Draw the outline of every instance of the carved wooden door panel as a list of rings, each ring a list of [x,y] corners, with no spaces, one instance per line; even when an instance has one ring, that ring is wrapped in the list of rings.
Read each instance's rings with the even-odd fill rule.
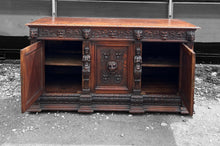
[[[133,58],[132,60],[133,52],[133,43],[129,42],[95,42],[93,46],[94,46],[94,58],[95,60],[93,64],[94,66],[94,71],[93,75],[94,77],[93,90],[97,93],[126,93],[130,92],[132,87],[133,67]]]
[[[193,110],[194,98],[193,100],[194,94],[194,84],[195,66],[195,55],[194,51],[187,46],[188,45],[182,44],[181,47],[181,52],[180,50],[181,56],[181,68],[180,68],[181,73],[180,78],[181,78],[180,83],[180,93],[184,104],[188,111],[191,116],[193,115]]]
[[[20,54],[21,64],[21,96],[22,112],[25,112],[39,97],[42,93],[44,89],[44,46],[41,42],[37,42],[21,50]]]

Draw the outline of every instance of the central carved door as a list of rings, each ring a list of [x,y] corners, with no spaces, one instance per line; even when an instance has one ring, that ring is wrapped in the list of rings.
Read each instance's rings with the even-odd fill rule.
[[[93,45],[93,53],[94,61],[92,64],[94,71],[95,72],[92,72],[94,79],[93,86],[93,90],[97,93],[127,93],[131,92],[133,80],[133,48],[133,43],[129,42],[94,42]]]

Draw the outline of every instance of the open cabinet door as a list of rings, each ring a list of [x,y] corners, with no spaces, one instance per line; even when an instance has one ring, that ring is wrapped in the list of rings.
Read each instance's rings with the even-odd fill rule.
[[[21,104],[22,112],[25,112],[39,97],[42,93],[44,88],[44,47],[42,43],[41,42],[37,42],[21,50],[20,54],[21,64]]]
[[[194,51],[187,46],[188,45],[182,44],[181,47],[181,70],[180,79],[181,77],[180,86],[180,91],[181,97],[183,101],[184,105],[187,109],[189,113],[192,117],[193,113],[194,95],[194,84],[195,66],[195,55]]]

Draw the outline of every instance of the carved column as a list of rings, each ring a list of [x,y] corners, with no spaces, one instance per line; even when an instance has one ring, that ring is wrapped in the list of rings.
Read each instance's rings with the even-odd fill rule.
[[[90,73],[90,64],[91,60],[90,57],[91,59],[90,54],[90,50],[88,41],[84,41],[83,55],[82,60],[82,73],[83,79],[82,77],[83,81],[83,88],[82,90],[84,94],[88,94],[90,91],[89,83]]]
[[[133,93],[138,95],[139,94],[141,93],[141,79],[142,69],[141,62],[142,64],[141,47],[141,43],[140,41],[136,41],[135,44],[135,49],[134,64],[134,82]]]
[[[90,67],[91,63],[90,48],[90,40],[89,42],[90,32],[92,30],[88,29],[83,29],[82,32],[82,34],[85,40],[83,42],[83,48],[82,65],[82,94],[80,96],[80,106],[78,110],[78,112],[86,112],[88,113],[93,112],[92,105],[92,96],[90,94],[90,74],[91,72]]]
[[[141,94],[141,82],[142,66],[141,67],[142,61],[142,44],[141,40],[143,36],[143,31],[141,30],[135,30],[134,32],[134,36],[136,39],[135,44],[135,48],[134,65],[134,78],[133,95],[131,97],[131,104],[129,112],[132,113],[144,113],[143,102],[143,96]]]

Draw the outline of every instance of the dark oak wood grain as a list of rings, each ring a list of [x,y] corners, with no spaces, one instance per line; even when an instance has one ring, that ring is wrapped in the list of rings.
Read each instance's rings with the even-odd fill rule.
[[[144,67],[179,67],[179,62],[178,62],[174,60],[165,59],[163,60],[148,60],[143,62],[142,65]]]
[[[22,84],[21,86],[22,106],[22,112],[25,112],[39,97],[43,92],[44,88],[44,46],[41,42],[37,42],[21,50],[21,80]]]
[[[94,91],[96,91],[96,93],[126,93],[131,92],[132,84],[131,80],[133,75],[132,72],[132,58],[133,60],[132,46],[133,44],[129,42],[95,42],[93,47],[95,54],[94,58],[95,58],[94,62],[95,68],[94,81],[95,79],[94,87]]]
[[[188,110],[190,115],[192,116],[193,115],[194,95],[194,84],[195,66],[195,52],[188,47],[187,45],[183,44],[181,47],[182,60],[181,67],[181,78],[180,93],[183,100],[183,104],[185,105]]]
[[[174,29],[178,28],[187,29],[196,29],[200,28],[196,26],[187,22],[177,19],[145,19],[125,18],[82,18],[74,17],[76,18],[66,17],[59,17],[55,18],[49,17],[45,17],[32,22],[25,25],[30,26],[64,26],[68,27],[69,26],[73,26],[78,27],[76,26],[85,27],[122,27],[127,28],[125,27],[140,28],[170,28]]]
[[[76,111],[82,113],[90,113],[96,111],[124,111],[132,113],[157,112],[177,112],[183,114],[193,114],[193,102],[195,57],[193,50],[193,43],[195,39],[195,31],[198,27],[189,23],[179,20],[158,19],[96,18],[54,18],[46,17],[27,24],[30,28],[30,39],[33,44],[21,51],[22,102],[22,112],[29,111],[54,110],[59,110]]]
[[[47,57],[45,61],[45,65],[49,65],[62,66],[82,66],[81,55],[72,55],[70,56],[57,56]]]

